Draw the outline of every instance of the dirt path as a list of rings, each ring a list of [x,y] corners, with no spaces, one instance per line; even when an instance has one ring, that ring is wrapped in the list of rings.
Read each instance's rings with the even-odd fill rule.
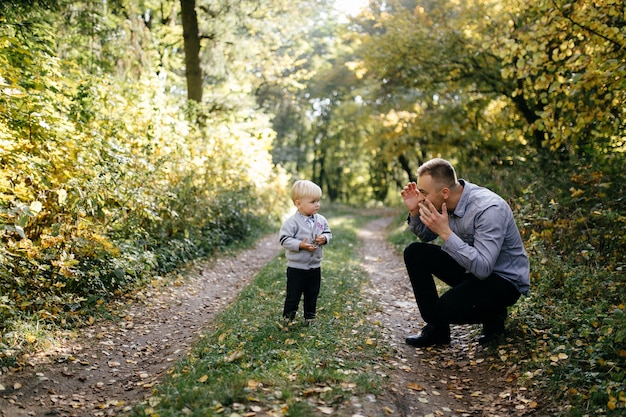
[[[117,323],[94,324],[64,346],[29,359],[28,365],[17,371],[2,370],[0,379],[0,413],[2,417],[43,416],[114,416],[125,410],[131,404],[145,399],[150,393],[153,386],[176,361],[184,356],[195,338],[215,316],[229,304],[267,262],[274,258],[280,251],[276,235],[270,235],[258,242],[254,248],[246,250],[237,257],[221,257],[212,264],[199,264],[188,271],[188,276],[167,287],[158,281],[131,300],[129,308],[122,309],[123,319]]]
[[[125,311],[123,321],[116,323],[96,323],[64,346],[29,359],[28,365],[18,370],[2,370],[0,377],[0,417],[40,416],[118,416],[132,404],[145,399],[162,376],[176,361],[184,356],[195,338],[215,315],[231,302],[265,264],[280,252],[276,235],[271,235],[259,241],[257,245],[234,258],[224,257],[209,265],[197,265],[190,273],[190,277],[168,287],[158,283],[137,296]],[[372,313],[371,320],[380,323],[385,339],[398,353],[390,365],[389,388],[376,398],[365,399],[362,411],[377,416],[382,409],[389,416],[519,416],[528,414],[530,401],[515,386],[515,368],[508,365],[502,354],[483,351],[475,341],[480,329],[467,326],[453,328],[453,341],[450,347],[427,350],[414,349],[404,344],[404,339],[408,333],[417,331],[422,325],[402,260],[385,241],[385,228],[392,218],[388,215],[370,223],[361,231],[363,264],[370,276],[369,295],[380,303],[381,309]]]

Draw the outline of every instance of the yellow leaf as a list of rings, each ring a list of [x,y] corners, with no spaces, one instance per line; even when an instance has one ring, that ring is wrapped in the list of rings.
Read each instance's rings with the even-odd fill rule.
[[[42,209],[42,203],[38,201],[33,201],[30,205],[30,210],[36,213],[39,213]]]
[[[206,375],[201,376],[198,380],[199,383],[203,383],[207,381],[208,379],[208,375],[204,374]]]
[[[243,357],[244,355],[243,351],[236,351],[232,353],[225,359],[225,362],[229,363],[234,361]]]
[[[223,334],[220,334],[218,338],[218,342],[222,342],[226,339],[227,335],[225,333],[221,333]]]
[[[286,339],[284,343],[287,345],[292,345],[297,343],[296,340],[292,339]]]
[[[412,382],[411,382],[407,385],[407,389],[408,388],[415,391],[420,391],[424,390],[423,386],[420,384]]]

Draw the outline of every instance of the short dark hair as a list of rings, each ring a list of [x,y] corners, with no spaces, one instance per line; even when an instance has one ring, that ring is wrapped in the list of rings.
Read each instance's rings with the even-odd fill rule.
[[[457,182],[457,178],[455,170],[449,161],[441,158],[435,158],[426,162],[419,167],[417,172],[418,176],[429,175],[438,183],[443,187],[453,187]]]

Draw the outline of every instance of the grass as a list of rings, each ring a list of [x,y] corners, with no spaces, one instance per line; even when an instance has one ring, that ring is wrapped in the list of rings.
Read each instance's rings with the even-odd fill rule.
[[[353,397],[376,392],[383,386],[384,372],[379,372],[383,360],[390,352],[385,344],[377,342],[381,339],[378,327],[366,320],[366,315],[374,307],[360,295],[367,278],[359,263],[356,227],[367,218],[351,216],[328,216],[335,239],[325,250],[322,271],[322,288],[318,304],[318,318],[313,326],[306,326],[301,318],[287,327],[280,318],[284,299],[286,260],[281,256],[269,263],[231,305],[216,318],[209,331],[202,336],[189,356],[177,364],[148,401],[133,409],[133,415],[180,416],[242,415],[262,412],[301,417],[319,415],[326,407],[336,409],[349,408]]]

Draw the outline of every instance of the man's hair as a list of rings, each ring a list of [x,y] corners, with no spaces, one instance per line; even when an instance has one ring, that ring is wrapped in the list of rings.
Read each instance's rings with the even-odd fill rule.
[[[316,199],[320,199],[322,195],[322,191],[320,187],[316,184],[308,180],[298,180],[293,184],[291,192],[291,198],[293,202],[300,199],[308,197]]]
[[[435,158],[426,162],[419,167],[417,173],[418,173],[418,177],[424,175],[430,175],[436,183],[440,184],[442,189],[444,187],[452,188],[457,182],[457,178],[455,170],[452,165],[448,161],[441,158]]]

